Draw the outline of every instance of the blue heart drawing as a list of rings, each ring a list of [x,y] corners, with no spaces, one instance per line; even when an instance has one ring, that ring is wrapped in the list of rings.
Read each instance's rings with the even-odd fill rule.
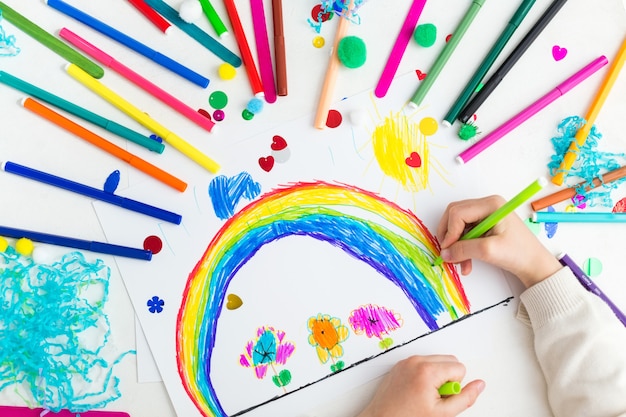
[[[208,190],[216,216],[223,220],[227,219],[233,216],[235,212],[235,208],[242,198],[244,198],[250,201],[257,197],[261,191],[261,185],[253,180],[250,174],[246,172],[242,172],[239,174],[229,178],[223,175],[218,176],[213,179],[210,184]]]

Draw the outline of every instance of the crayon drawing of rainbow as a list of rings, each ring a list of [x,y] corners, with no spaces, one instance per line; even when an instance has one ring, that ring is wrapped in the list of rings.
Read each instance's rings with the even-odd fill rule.
[[[200,260],[189,276],[178,315],[176,344],[178,370],[186,391],[202,415],[209,417],[226,416],[211,383],[211,356],[214,345],[218,320],[225,301],[228,285],[242,267],[262,246],[289,236],[307,236],[330,244],[370,266],[401,289],[430,330],[439,329],[436,318],[445,313],[453,320],[469,313],[469,303],[457,273],[452,266],[445,264],[441,267],[433,268],[432,263],[439,253],[439,247],[435,238],[414,214],[375,194],[352,186],[319,182],[295,183],[272,191],[252,202],[228,220],[214,237]]]

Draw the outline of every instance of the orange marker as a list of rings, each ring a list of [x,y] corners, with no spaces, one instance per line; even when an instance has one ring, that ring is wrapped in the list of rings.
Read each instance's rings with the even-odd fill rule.
[[[22,101],[23,106],[33,112],[47,119],[57,125],[89,142],[152,177],[177,190],[183,192],[188,187],[186,183],[170,174],[129,152],[123,149],[59,114],[42,104],[30,98],[27,98]]]

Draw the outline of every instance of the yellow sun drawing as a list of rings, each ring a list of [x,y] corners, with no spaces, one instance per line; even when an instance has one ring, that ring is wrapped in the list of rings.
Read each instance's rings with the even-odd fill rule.
[[[376,109],[377,118],[375,127],[371,134],[371,144],[375,160],[384,174],[398,183],[401,187],[410,192],[416,192],[429,188],[429,181],[431,170],[437,172],[440,176],[444,177],[445,170],[441,164],[433,158],[430,152],[431,145],[429,138],[436,134],[439,128],[439,124],[434,118],[427,116],[415,121],[416,114],[407,115],[402,111],[392,112],[387,116],[382,118]]]

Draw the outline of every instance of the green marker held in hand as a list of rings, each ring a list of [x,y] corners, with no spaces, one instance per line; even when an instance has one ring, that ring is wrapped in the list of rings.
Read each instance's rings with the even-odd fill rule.
[[[461,391],[461,385],[459,382],[455,381],[449,381],[440,386],[438,390],[439,394],[442,396],[456,395],[460,393]]]
[[[524,189],[521,192],[484,219],[477,225],[460,238],[460,240],[474,239],[482,236],[490,230],[503,219],[528,200],[546,185],[549,181],[544,177],[540,177]],[[439,266],[444,262],[440,255],[434,261],[433,266]]]

